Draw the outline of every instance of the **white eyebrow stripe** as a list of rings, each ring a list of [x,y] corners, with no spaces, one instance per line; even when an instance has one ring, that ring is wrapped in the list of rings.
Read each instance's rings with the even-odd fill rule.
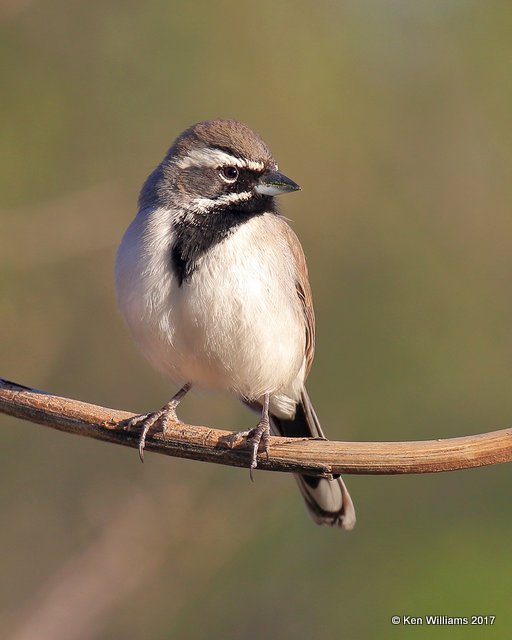
[[[198,198],[194,199],[190,202],[190,206],[195,212],[204,213],[219,206],[234,204],[238,202],[244,202],[250,199],[254,196],[254,192],[250,191],[245,191],[245,192],[225,194],[216,198]]]
[[[237,168],[248,169],[256,171],[262,171],[266,168],[263,162],[239,158],[219,149],[209,148],[192,149],[185,157],[177,161],[176,164],[178,167],[183,169],[195,166],[201,166],[215,168],[222,166],[236,166]]]

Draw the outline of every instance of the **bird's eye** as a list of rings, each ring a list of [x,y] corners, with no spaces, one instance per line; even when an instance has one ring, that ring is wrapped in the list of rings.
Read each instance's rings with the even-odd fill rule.
[[[225,166],[220,169],[220,174],[223,180],[229,183],[234,183],[237,179],[239,175],[239,171],[237,167],[233,166]]]

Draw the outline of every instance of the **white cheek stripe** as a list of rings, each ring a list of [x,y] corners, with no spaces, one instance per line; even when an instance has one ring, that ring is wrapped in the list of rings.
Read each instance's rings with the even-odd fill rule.
[[[262,171],[266,168],[263,162],[239,158],[228,153],[217,149],[203,148],[201,149],[194,149],[186,156],[176,162],[176,166],[182,169],[200,166],[215,168],[223,166],[234,166],[238,168],[254,170],[255,171]]]
[[[250,199],[254,196],[254,192],[250,191],[226,194],[215,198],[197,198],[191,201],[190,206],[195,212],[205,213],[214,208],[225,205],[234,204],[238,202],[244,202]]]

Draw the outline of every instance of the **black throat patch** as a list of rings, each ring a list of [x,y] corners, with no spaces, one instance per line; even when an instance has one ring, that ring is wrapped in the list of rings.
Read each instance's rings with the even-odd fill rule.
[[[245,203],[222,207],[203,214],[197,214],[197,218],[192,222],[182,221],[175,224],[175,239],[171,249],[170,259],[173,271],[177,278],[180,288],[184,282],[189,281],[198,266],[199,259],[211,248],[225,239],[238,227],[256,216],[267,212],[272,213],[277,213],[273,198],[268,196],[258,196]]]

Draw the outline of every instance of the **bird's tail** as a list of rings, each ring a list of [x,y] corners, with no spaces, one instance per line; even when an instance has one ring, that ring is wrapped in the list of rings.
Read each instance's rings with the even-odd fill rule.
[[[316,523],[322,525],[336,526],[348,530],[352,529],[356,522],[355,510],[349,492],[340,476],[331,480],[312,476],[294,475],[310,515]],[[325,438],[307,392],[303,389],[300,400],[297,405],[296,414],[293,419],[285,419],[271,416],[271,429],[274,434],[286,437],[306,437]]]

